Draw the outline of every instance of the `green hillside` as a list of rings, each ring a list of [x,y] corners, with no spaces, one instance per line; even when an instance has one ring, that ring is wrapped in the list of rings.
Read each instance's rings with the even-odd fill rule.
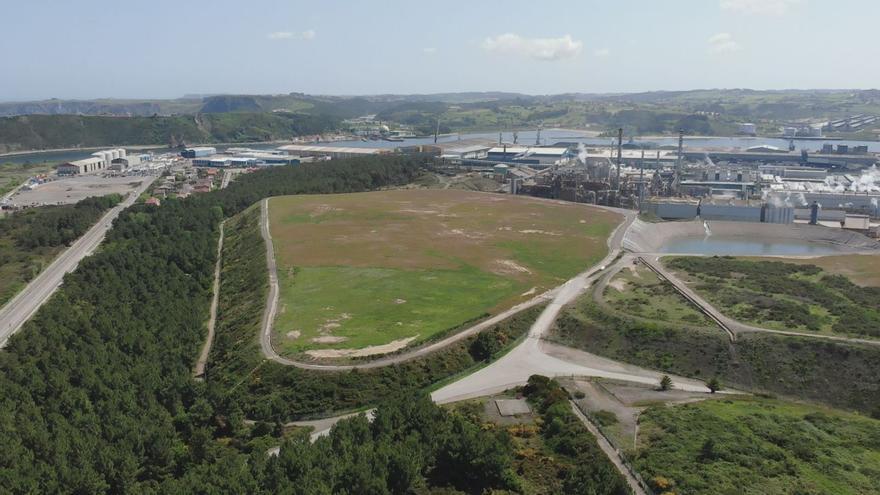
[[[228,113],[168,116],[138,117],[85,116],[75,115],[35,115],[0,118],[0,152],[21,150],[149,144],[164,144],[263,141],[289,138],[298,135],[320,133],[335,128],[339,122],[336,118],[295,113],[259,113],[238,112]]]

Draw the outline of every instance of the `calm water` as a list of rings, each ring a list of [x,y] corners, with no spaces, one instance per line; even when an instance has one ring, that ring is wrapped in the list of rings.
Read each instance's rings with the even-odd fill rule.
[[[851,252],[845,248],[830,244],[794,240],[788,239],[755,241],[751,240],[723,238],[710,236],[706,238],[690,238],[670,240],[660,251],[664,253],[717,255],[783,255],[787,256],[806,255],[824,255]]]

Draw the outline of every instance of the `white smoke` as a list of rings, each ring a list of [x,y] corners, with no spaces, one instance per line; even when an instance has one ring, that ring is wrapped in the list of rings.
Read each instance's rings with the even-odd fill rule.
[[[880,171],[875,164],[868,169],[863,170],[861,175],[853,181],[850,187],[854,192],[880,192]]]
[[[580,162],[585,165],[586,165],[587,155],[588,155],[586,147],[583,143],[578,143],[578,152],[577,157]]]
[[[764,193],[764,200],[770,205],[774,207],[801,207],[808,206],[807,200],[802,192],[795,192],[793,193],[790,192],[786,193]]]

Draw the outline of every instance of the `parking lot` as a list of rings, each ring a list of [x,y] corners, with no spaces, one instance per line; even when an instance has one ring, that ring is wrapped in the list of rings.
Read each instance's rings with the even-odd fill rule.
[[[31,190],[21,190],[11,197],[9,204],[15,207],[25,207],[74,203],[91,196],[101,196],[114,193],[124,194],[133,190],[144,181],[147,177],[134,175],[126,176],[107,177],[98,175],[82,175],[84,176],[66,177],[44,183]]]

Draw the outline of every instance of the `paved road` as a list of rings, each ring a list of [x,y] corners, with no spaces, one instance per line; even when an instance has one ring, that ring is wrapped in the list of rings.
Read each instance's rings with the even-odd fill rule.
[[[749,325],[728,317],[694,291],[683,281],[672,272],[664,267],[660,261],[658,255],[643,255],[639,257],[644,263],[674,286],[676,290],[722,326],[732,336],[731,340],[735,340],[735,336],[744,333],[770,333],[790,336],[805,337],[839,341],[843,342],[873,345],[880,345],[880,340],[876,340],[814,333],[778,330]]]
[[[22,326],[54,292],[61,284],[66,273],[73,271],[81,260],[92,253],[103,240],[113,221],[122,210],[133,204],[156,178],[150,175],[122,202],[108,211],[95,225],[63,252],[45,269],[0,310],[0,347],[5,346],[8,338],[19,330]]]
[[[558,298],[560,293],[571,293],[574,287],[584,283],[587,277],[601,270],[594,269],[581,274],[562,285],[537,296],[462,331],[428,345],[395,355],[375,359],[361,364],[345,365],[316,364],[289,359],[277,354],[271,343],[271,331],[277,309],[279,293],[277,270],[268,217],[268,199],[264,199],[261,205],[261,233],[266,245],[267,266],[269,274],[270,289],[261,324],[260,345],[265,357],[281,364],[306,369],[322,371],[341,371],[355,369],[365,369],[382,367],[414,359],[429,354],[482,331],[524,310]],[[615,231],[609,240],[609,246],[620,246],[625,231],[634,218],[634,213],[628,210],[611,209],[625,216],[625,220]],[[603,267],[612,261],[617,255],[617,251],[612,251],[598,264]]]
[[[636,216],[632,211],[620,211],[626,215],[626,220],[609,239],[610,252],[599,268],[582,274],[564,284],[530,329],[528,336],[525,341],[503,357],[486,367],[432,393],[433,401],[440,403],[454,402],[497,393],[525,383],[531,375],[600,377],[649,384],[658,384],[662,373],[618,362],[588,353],[545,342],[543,338],[552,326],[563,307],[572,302],[603,275],[606,270],[614,270],[623,260],[616,261],[613,266],[605,266],[620,255],[622,238]],[[671,377],[676,388],[683,390],[703,392],[708,391],[704,383],[679,377]]]
[[[599,430],[583,413],[574,402],[570,402],[574,414],[584,425],[591,434],[596,437],[597,443],[601,449],[624,478],[632,491],[636,495],[647,495],[647,493],[629,469],[618,451],[611,444]]]
[[[219,300],[219,294],[221,267],[225,220],[220,223],[218,244],[217,251],[217,257],[214,274],[212,302],[211,302],[209,319],[207,325],[207,337],[193,371],[193,376],[198,379],[203,379],[206,365],[210,352],[214,338],[218,304]]]

